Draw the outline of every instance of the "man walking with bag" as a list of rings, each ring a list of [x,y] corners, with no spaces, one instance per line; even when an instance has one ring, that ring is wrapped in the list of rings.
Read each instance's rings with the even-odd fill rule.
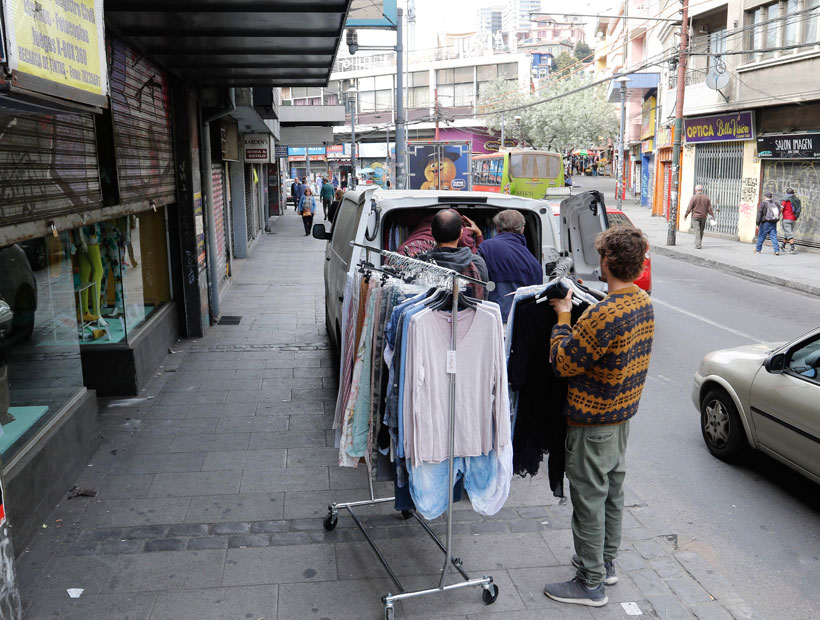
[[[757,244],[755,251],[757,254],[761,253],[762,247],[766,237],[770,238],[775,255],[779,255],[779,244],[776,233],[777,227],[777,223],[780,218],[780,206],[772,200],[772,191],[767,191],[764,195],[765,199],[761,203],[758,209],[757,218],[756,222],[759,228]]]
[[[795,224],[801,213],[801,201],[795,194],[794,189],[787,187],[785,199],[781,202],[782,212],[782,218],[781,223],[783,231],[784,242],[781,250],[791,253],[795,253],[794,230]],[[791,246],[787,251],[787,244]]]
[[[618,583],[614,562],[621,540],[624,496],[625,458],[630,420],[636,413],[648,370],[654,333],[654,312],[649,296],[633,283],[641,275],[648,244],[642,232],[634,228],[617,227],[603,231],[596,240],[602,275],[608,285],[608,296],[587,309],[571,328],[572,290],[565,297],[548,301],[559,316],[550,339],[550,360],[556,376],[569,378],[565,412],[568,423],[566,441],[566,469],[573,509],[571,524],[576,555],[571,558],[577,575],[568,582],[546,584],[544,594],[555,601],[599,607],[608,603],[605,586]]]
[[[692,225],[695,236],[695,249],[702,249],[702,240],[708,216],[714,217],[710,198],[704,194],[702,185],[696,185],[695,189],[695,193],[690,200],[689,204],[685,213],[684,218],[692,214]]]

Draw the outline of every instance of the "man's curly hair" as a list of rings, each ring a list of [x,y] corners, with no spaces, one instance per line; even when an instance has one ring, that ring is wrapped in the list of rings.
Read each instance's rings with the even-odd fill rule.
[[[632,227],[615,227],[601,232],[596,239],[595,244],[596,249],[602,258],[606,257],[609,271],[615,278],[625,282],[632,282],[642,274],[645,256],[648,250],[648,243],[644,235],[639,229]]]

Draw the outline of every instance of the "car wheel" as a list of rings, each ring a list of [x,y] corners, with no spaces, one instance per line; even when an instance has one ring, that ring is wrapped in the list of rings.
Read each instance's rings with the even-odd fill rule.
[[[731,461],[737,458],[745,449],[748,445],[740,418],[734,403],[728,394],[723,389],[714,389],[709,391],[701,401],[701,429],[704,440],[710,453],[721,460]]]

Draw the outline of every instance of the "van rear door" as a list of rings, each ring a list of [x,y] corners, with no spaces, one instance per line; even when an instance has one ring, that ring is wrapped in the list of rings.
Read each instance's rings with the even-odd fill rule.
[[[598,234],[608,228],[608,222],[603,194],[597,191],[587,191],[575,195],[562,201],[560,207],[561,242],[564,250],[563,254],[573,259],[574,274],[592,287],[600,288],[600,263],[598,254],[594,244]]]

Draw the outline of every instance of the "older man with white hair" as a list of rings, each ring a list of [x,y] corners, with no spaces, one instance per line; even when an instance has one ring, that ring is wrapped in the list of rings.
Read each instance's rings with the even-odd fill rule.
[[[711,202],[708,196],[703,193],[703,186],[699,184],[695,188],[695,193],[690,200],[689,204],[683,218],[692,213],[692,226],[695,236],[695,249],[701,249],[703,234],[705,229],[707,216],[714,217]]]

